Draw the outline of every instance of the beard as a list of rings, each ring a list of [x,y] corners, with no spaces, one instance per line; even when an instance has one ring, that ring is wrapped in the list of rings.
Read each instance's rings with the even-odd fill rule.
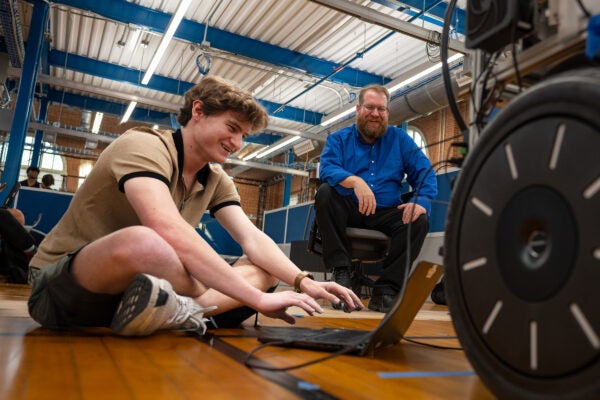
[[[386,121],[382,118],[374,118],[358,116],[357,121],[357,127],[359,131],[365,138],[373,141],[381,137],[385,134],[387,129],[387,125]],[[380,123],[376,126],[369,124],[369,122],[377,122]]]

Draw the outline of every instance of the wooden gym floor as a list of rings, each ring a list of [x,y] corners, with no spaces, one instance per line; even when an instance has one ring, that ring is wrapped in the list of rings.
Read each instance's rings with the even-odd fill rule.
[[[489,399],[493,397],[474,372],[462,351],[431,348],[405,341],[380,351],[373,357],[340,356],[302,368],[286,371],[251,370],[243,364],[246,354],[260,344],[243,329],[210,331],[203,339],[181,332],[160,332],[145,338],[121,338],[104,329],[91,329],[72,331],[54,331],[41,328],[27,314],[26,303],[29,292],[28,286],[0,283],[0,400],[25,399],[146,399],[445,399]],[[443,346],[460,346],[449,318],[447,307],[426,303],[406,335],[415,340]],[[327,307],[326,313],[317,317],[298,317],[296,326],[373,329],[383,314],[365,311],[348,314]],[[284,367],[320,358],[328,353],[303,350],[268,347],[256,355],[271,367]],[[262,326],[286,324],[262,316],[258,321]],[[254,321],[246,321],[249,327]]]

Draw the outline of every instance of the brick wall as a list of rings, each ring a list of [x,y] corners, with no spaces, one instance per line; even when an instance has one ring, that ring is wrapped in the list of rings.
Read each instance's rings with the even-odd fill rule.
[[[463,139],[460,131],[449,108],[444,108],[429,115],[410,121],[409,124],[415,126],[424,134],[427,144],[432,146],[428,147],[428,153],[432,164],[445,160],[449,157],[455,156],[455,151],[451,147],[451,143],[457,142],[461,142]],[[467,101],[463,101],[458,104],[461,114],[466,122],[468,119]]]

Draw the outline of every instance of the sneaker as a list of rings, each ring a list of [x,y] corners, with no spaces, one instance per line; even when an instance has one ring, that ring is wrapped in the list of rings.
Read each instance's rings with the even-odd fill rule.
[[[115,333],[125,336],[144,336],[163,329],[201,331],[203,335],[207,329],[203,317],[204,313],[216,309],[216,307],[203,308],[188,297],[177,295],[168,281],[145,274],[137,274],[124,293],[110,326]]]

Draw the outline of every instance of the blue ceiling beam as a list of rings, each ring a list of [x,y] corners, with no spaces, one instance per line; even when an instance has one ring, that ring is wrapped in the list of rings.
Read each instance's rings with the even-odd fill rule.
[[[76,94],[71,93],[60,90],[49,89],[46,94],[48,101],[87,110],[120,116],[125,112],[127,105]],[[164,126],[171,126],[171,121],[169,113],[152,110],[140,107],[136,107],[130,119],[151,124],[158,124]],[[251,143],[269,145],[276,142],[283,137],[276,134],[263,132],[248,136],[245,141]]]
[[[140,83],[143,72],[139,70],[129,68],[57,50],[50,50],[48,57],[48,61],[51,66],[67,69],[112,80],[131,84],[146,88],[164,92],[176,95],[182,95],[195,84],[167,77],[154,75],[147,86]],[[286,106],[281,110],[275,113],[282,105],[264,100],[257,100],[263,105],[269,114],[284,119],[315,125],[320,124],[323,117],[322,113]]]
[[[207,32],[207,40],[213,48],[254,59],[260,60],[277,66],[294,69],[319,78],[327,76],[338,68],[339,64],[266,43],[209,26]],[[172,15],[122,0],[101,1],[95,0],[57,0],[52,2],[92,12],[107,18],[124,23],[131,23],[163,34]],[[329,79],[333,81],[359,87],[374,83],[383,84],[388,83],[392,79],[352,68],[346,68]],[[204,37],[205,25],[194,21],[184,19],[175,33],[175,37],[194,43],[200,43]]]
[[[426,13],[425,20],[439,26],[443,26],[443,21],[448,4],[445,2],[440,2],[436,0],[400,0],[400,3],[404,4],[410,7],[410,9],[400,6],[398,2],[394,2],[387,0],[372,0],[375,2],[396,10],[398,10],[413,16],[419,14],[423,9],[424,4],[426,9],[437,2],[437,4]],[[457,32],[464,35],[466,31],[466,13],[464,9],[455,8],[454,13],[456,25],[454,28],[458,31]],[[427,15],[432,15],[438,18],[427,17]]]
[[[195,84],[163,76],[154,75],[148,85],[142,85],[140,82],[145,71],[142,71],[106,62],[56,50],[51,50],[48,57],[50,65],[55,67],[67,69],[119,82],[132,84],[140,87],[159,91],[177,95],[182,95]]]

